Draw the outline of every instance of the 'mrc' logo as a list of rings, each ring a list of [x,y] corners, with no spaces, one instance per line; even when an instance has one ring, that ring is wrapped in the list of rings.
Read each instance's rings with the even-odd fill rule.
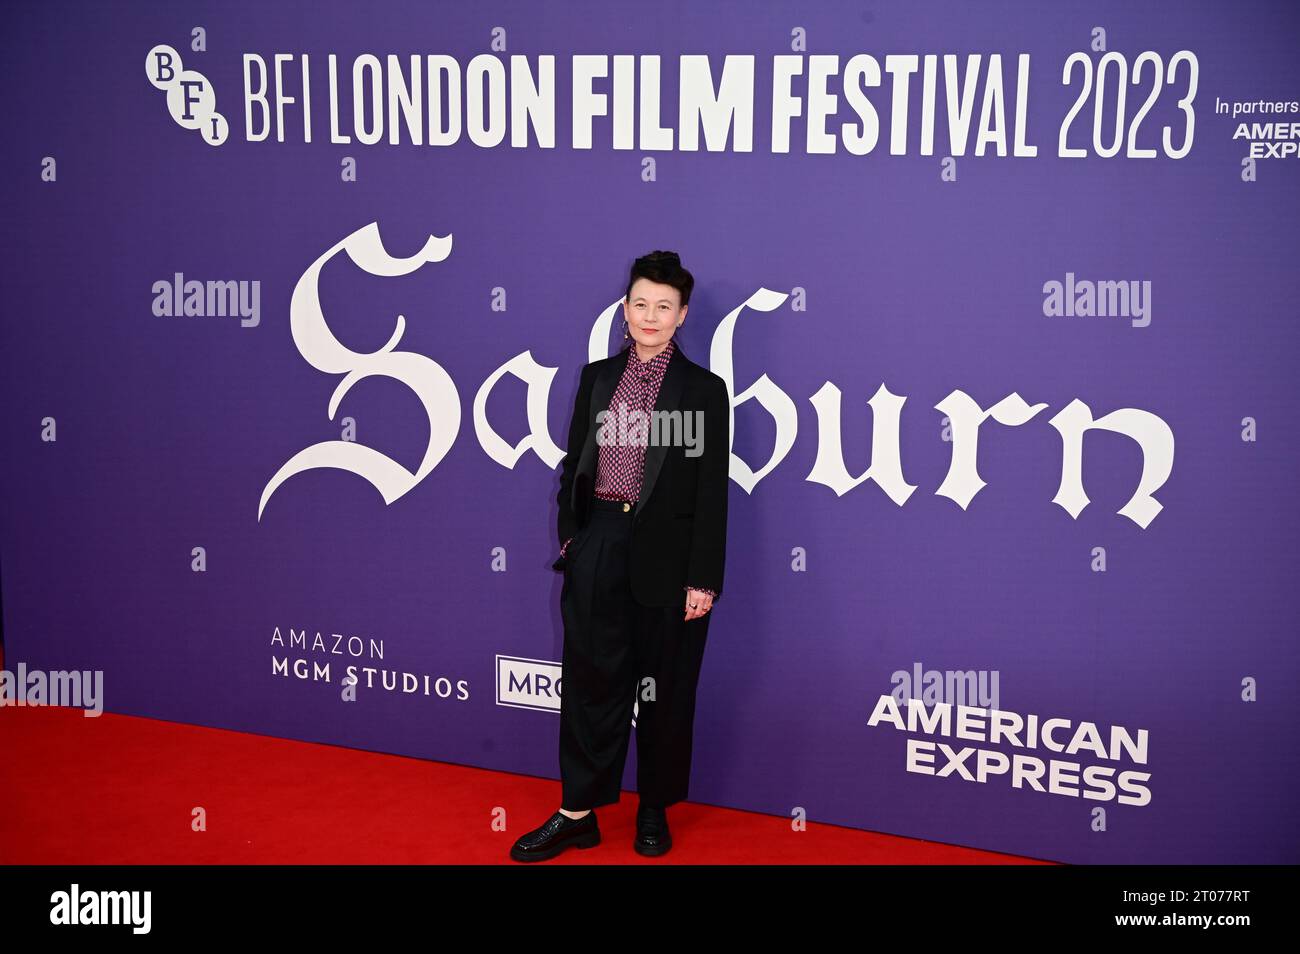
[[[561,694],[561,665],[555,662],[507,656],[497,654],[496,704],[507,706],[541,710],[559,711]]]

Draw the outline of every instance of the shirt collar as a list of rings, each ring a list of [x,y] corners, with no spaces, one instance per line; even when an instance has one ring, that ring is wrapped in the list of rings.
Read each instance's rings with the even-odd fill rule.
[[[675,339],[670,339],[664,349],[648,362],[642,362],[636,355],[635,342],[628,346],[628,365],[639,370],[655,373],[662,371],[666,366],[676,348]]]

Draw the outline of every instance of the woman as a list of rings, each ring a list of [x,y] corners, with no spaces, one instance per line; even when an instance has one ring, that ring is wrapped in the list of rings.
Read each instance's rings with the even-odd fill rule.
[[[563,790],[561,808],[544,824],[516,840],[510,855],[521,862],[550,858],[572,845],[589,848],[601,841],[594,808],[618,802],[632,719],[636,714],[638,803],[635,849],[643,855],[662,855],[672,846],[665,808],[687,796],[696,690],[711,610],[720,597],[724,570],[731,426],[730,395],[722,378],[688,359],[674,337],[686,318],[693,279],[674,252],[654,252],[633,263],[624,302],[626,349],[583,367],[560,478],[558,532],[562,554],[553,567],[565,573],[560,600],[564,625],[559,756]]]

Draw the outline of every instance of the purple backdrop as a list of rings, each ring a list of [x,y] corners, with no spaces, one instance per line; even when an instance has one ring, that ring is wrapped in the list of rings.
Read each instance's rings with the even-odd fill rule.
[[[538,452],[562,443],[591,329],[622,293],[631,259],[653,248],[676,248],[698,281],[680,343],[692,359],[728,376],[737,397],[764,376],[794,403],[798,427],[787,455],[750,488],[734,478],[767,463],[780,429],[757,399],[736,403],[726,587],[713,615],[698,700],[692,800],[1071,862],[1296,862],[1296,679],[1295,435],[1296,159],[1262,158],[1247,170],[1236,125],[1295,117],[1216,115],[1216,101],[1290,100],[1300,89],[1293,4],[772,3],[768,4],[323,4],[28,4],[6,11],[5,267],[2,574],[6,668],[103,670],[106,710],[555,777],[557,716],[544,681],[562,651],[555,531],[558,461]],[[917,76],[905,154],[890,154],[888,85],[867,92],[882,117],[881,142],[866,155],[808,153],[804,115],[792,120],[790,152],[772,152],[773,62],[792,53],[853,55],[1002,53],[1008,126],[1016,114],[1016,56],[1031,54],[1025,134],[1038,156],[973,155],[983,85],[963,156],[949,144],[941,59],[934,154],[919,147]],[[349,90],[353,60],[363,53],[471,57],[555,57],[555,143],[426,145],[329,141],[327,56]],[[320,255],[372,222],[393,257],[415,256],[430,236],[453,236],[449,255],[402,275],[371,275],[340,254],[321,269],[320,308],[332,334],[356,353],[381,349],[405,316],[398,351],[427,356],[455,383],[435,404],[439,426],[459,428],[434,470],[390,503],[357,473],[317,468],[285,480],[256,515],[267,482],[301,448],[345,437],[415,471],[431,438],[426,407],[402,380],[365,376],[328,415],[341,376],[309,365],[290,331],[293,289]],[[753,150],[613,148],[610,117],[595,119],[593,149],[572,146],[572,55],[661,55],[661,124],[677,126],[678,57],[706,53],[716,82],[727,54],[755,56]],[[867,722],[893,672],[923,669],[997,672],[1000,710],[1149,733],[1146,764],[904,732]],[[1155,158],[1096,155],[1088,106],[1069,135],[1086,157],[1058,157],[1057,134],[1082,87],[1061,81],[1067,57],[1081,50],[1095,67],[1105,51],[1196,54],[1195,142],[1180,160],[1159,149],[1162,125],[1181,141],[1188,66],[1167,81],[1136,134]],[[906,770],[908,738],[1147,773],[1145,805],[1016,786]],[[1062,476],[1062,437],[1047,421],[1077,398],[1097,417],[1130,407],[1167,423],[1177,448],[1146,529],[1119,512],[1137,488],[1143,452],[1128,436],[1091,430],[1080,473],[1090,502],[1075,518],[1053,500]],[[840,389],[843,462],[857,476],[872,462],[872,398],[881,384],[903,396],[898,451],[912,494],[900,507],[870,479],[842,494],[808,477],[824,441],[812,397],[828,381]],[[313,141],[303,142],[301,110],[287,106],[285,142],[246,140],[243,60],[311,54]],[[535,379],[534,443],[509,467],[484,449],[474,403],[485,380],[522,354],[555,375]],[[939,403],[959,389],[985,409],[1014,393],[1043,410],[1018,428],[989,421],[979,431],[979,491],[965,508],[938,493],[954,451]],[[175,122],[143,67],[160,43],[209,80],[230,137],[217,147]],[[1077,279],[1150,282],[1150,319],[1044,316],[1044,283]],[[155,286],[179,273],[200,281],[260,282],[260,319],[155,315]],[[480,419],[510,446],[530,435],[526,381],[507,372],[487,397]],[[363,686],[351,702],[340,684],[350,662],[417,677],[417,693]],[[788,297],[774,311],[738,310],[763,287]],[[323,650],[276,645],[292,629],[322,634]],[[362,638],[366,658],[335,655],[333,633]],[[277,658],[330,668],[303,678],[273,670]],[[1128,88],[1129,118],[1152,89],[1149,77]],[[857,120],[843,95],[829,130]],[[509,672],[532,680],[510,693]]]

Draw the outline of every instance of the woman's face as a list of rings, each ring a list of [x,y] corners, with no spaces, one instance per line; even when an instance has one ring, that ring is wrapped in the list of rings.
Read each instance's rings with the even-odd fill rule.
[[[638,278],[632,287],[624,305],[625,318],[632,338],[644,348],[657,350],[665,346],[677,329],[678,323],[684,320],[689,306],[680,306],[680,291],[669,285],[656,283],[646,278]]]

